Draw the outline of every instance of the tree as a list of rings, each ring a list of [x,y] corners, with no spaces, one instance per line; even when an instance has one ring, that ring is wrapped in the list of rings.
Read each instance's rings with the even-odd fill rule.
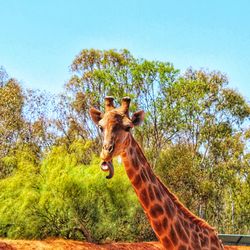
[[[202,70],[196,71],[189,69],[181,78],[170,86],[162,90],[163,96],[162,101],[165,112],[161,117],[164,123],[175,129],[171,140],[170,147],[160,160],[158,170],[165,179],[173,185],[173,189],[180,193],[185,203],[189,205],[197,214],[205,219],[222,231],[226,228],[225,222],[227,210],[225,208],[227,193],[231,192],[240,175],[240,179],[244,178],[239,171],[246,168],[245,161],[247,139],[243,138],[245,123],[250,118],[250,109],[249,105],[240,94],[233,90],[226,87],[227,83],[227,77],[219,72],[207,72]],[[179,190],[180,185],[191,188],[191,189]],[[174,163],[168,162],[174,158]],[[164,162],[170,163],[163,166]],[[168,134],[168,130],[164,131]]]
[[[53,106],[53,100],[56,98],[51,98],[47,93],[38,93],[40,91],[24,90],[16,79],[9,78],[4,68],[0,68],[0,143],[0,178],[5,177],[12,173],[14,165],[8,165],[7,167],[2,159],[6,156],[15,154],[15,150],[28,146],[32,152],[35,152],[38,158],[42,156],[42,152],[55,142],[55,132],[51,128],[50,114],[49,111]]]
[[[103,51],[90,49],[92,50],[83,50],[74,60],[71,68],[74,75],[72,77],[66,85],[67,96],[74,111],[70,114],[76,124],[82,126],[90,138],[95,138],[98,133],[89,121],[90,121],[88,110],[92,105],[98,108],[102,108],[104,97],[108,95],[114,95],[118,101],[125,96],[130,96],[133,98],[132,109],[143,108],[147,113],[147,118],[144,126],[141,131],[137,130],[137,136],[146,148],[155,148],[162,147],[167,140],[163,135],[165,125],[161,121],[161,115],[164,111],[159,101],[161,88],[168,85],[176,80],[179,72],[169,63],[153,61],[149,61],[142,59],[136,59],[131,55],[129,51],[125,50],[118,51],[114,50]]]
[[[71,65],[72,77],[65,86],[64,93],[57,96],[37,90],[24,89],[15,79],[10,78],[2,66],[0,70],[0,186],[1,190],[0,203],[0,236],[40,238],[55,236],[93,241],[103,241],[109,237],[113,240],[153,240],[153,234],[122,170],[116,162],[116,178],[111,182],[106,182],[98,168],[100,139],[99,132],[90,121],[88,109],[92,106],[103,109],[103,100],[106,95],[113,95],[118,103],[123,96],[132,96],[132,111],[143,108],[146,113],[145,123],[133,132],[144,148],[153,168],[163,180],[193,212],[205,219],[221,232],[232,233],[249,233],[250,218],[248,214],[250,201],[249,189],[250,185],[249,164],[249,126],[250,110],[249,103],[236,91],[228,87],[227,77],[219,71],[194,70],[190,68],[183,75],[169,63],[135,58],[128,50],[82,50],[76,57]]]
[[[228,188],[233,186],[237,178],[239,165],[240,167],[245,156],[247,140],[241,138],[246,122],[250,116],[250,107],[244,98],[236,91],[227,87],[228,83],[227,77],[220,72],[188,69],[182,76],[170,63],[134,58],[127,50],[115,51],[83,50],[75,59],[72,65],[73,76],[66,86],[66,90],[70,92],[70,95],[66,95],[74,111],[74,119],[94,141],[98,138],[98,131],[93,133],[94,129],[89,122],[88,110],[91,105],[101,108],[102,101],[106,95],[114,95],[117,100],[128,93],[133,99],[132,109],[143,108],[146,112],[146,118],[143,126],[134,132],[142,145],[153,166],[168,184],[170,179],[177,180],[172,182],[172,187],[178,194],[183,186],[189,186],[191,190],[182,189],[181,195],[184,201],[192,210],[212,224],[223,230],[222,222],[225,218]],[[236,141],[242,141],[244,150],[233,146]],[[174,159],[174,155],[180,156],[174,161],[176,165],[170,163],[170,159]],[[178,174],[186,171],[186,176]],[[239,157],[232,157],[232,152]],[[177,170],[179,165],[181,171]]]
[[[24,121],[22,113],[22,109],[24,104],[24,98],[22,90],[18,83],[15,79],[9,78],[5,70],[2,67],[0,70],[0,115],[1,119],[0,120],[0,159],[1,159],[8,154],[9,151],[14,148],[16,144],[21,137]],[[4,176],[8,175],[11,169],[6,169],[3,164],[1,160],[0,161],[0,178]]]

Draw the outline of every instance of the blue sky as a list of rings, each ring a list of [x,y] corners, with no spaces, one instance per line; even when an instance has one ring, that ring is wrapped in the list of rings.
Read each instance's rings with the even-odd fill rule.
[[[9,74],[20,80],[25,87],[44,89],[54,92],[60,92],[64,84],[70,77],[69,67],[75,56],[84,48],[108,49],[113,48],[128,48],[134,56],[149,59],[173,62],[175,67],[183,71],[190,66],[197,69],[202,68],[213,70],[220,70],[228,75],[231,87],[238,89],[250,101],[250,15],[250,1],[246,0],[231,1],[221,0],[200,1],[196,0],[183,1],[156,0],[152,1],[142,0],[105,0],[93,1],[77,0],[66,1],[52,0],[35,1],[29,0],[0,0],[0,65],[4,66]]]

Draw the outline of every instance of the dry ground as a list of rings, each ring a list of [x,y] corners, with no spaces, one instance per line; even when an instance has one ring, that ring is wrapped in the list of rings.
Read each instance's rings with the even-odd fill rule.
[[[89,249],[97,250],[163,250],[158,242],[154,242],[132,243],[115,243],[99,245],[78,241],[58,239],[50,239],[41,241],[35,240],[34,241],[28,240],[18,240],[0,239],[0,250],[91,250]],[[226,246],[225,249],[228,250],[250,250],[250,247],[238,246],[239,247],[230,246]]]

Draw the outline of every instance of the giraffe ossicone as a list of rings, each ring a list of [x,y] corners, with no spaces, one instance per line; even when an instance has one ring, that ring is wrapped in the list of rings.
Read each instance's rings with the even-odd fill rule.
[[[108,178],[112,178],[114,174],[114,170],[112,162],[113,157],[120,156],[124,165],[127,174],[142,206],[155,233],[164,248],[170,250],[220,250],[224,249],[222,244],[217,235],[217,232],[203,220],[197,217],[186,208],[178,199],[161,181],[153,172],[141,148],[131,133],[131,129],[135,126],[140,125],[144,118],[144,111],[137,111],[130,117],[129,113],[130,97],[122,97],[121,106],[116,108],[114,105],[114,98],[110,96],[105,98],[105,111],[104,113],[94,108],[89,109],[92,120],[101,128],[103,139],[103,144],[100,156],[102,160],[101,169],[109,172]]]

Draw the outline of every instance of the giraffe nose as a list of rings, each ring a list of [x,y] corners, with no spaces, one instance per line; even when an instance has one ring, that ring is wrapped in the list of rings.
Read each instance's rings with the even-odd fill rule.
[[[114,149],[114,144],[113,143],[111,144],[104,144],[103,146],[103,150],[105,150],[109,152],[107,153],[112,153]]]

